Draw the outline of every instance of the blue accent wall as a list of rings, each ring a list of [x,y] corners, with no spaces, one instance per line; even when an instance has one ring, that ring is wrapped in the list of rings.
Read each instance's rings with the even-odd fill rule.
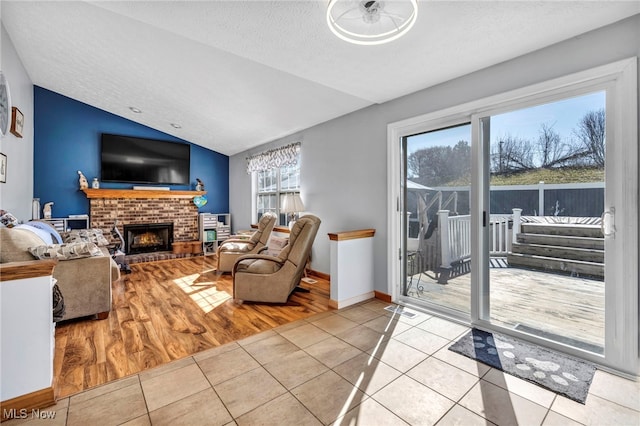
[[[40,87],[34,85],[34,197],[39,198],[42,206],[47,202],[53,201],[52,217],[65,217],[71,214],[89,213],[89,201],[79,187],[77,170],[82,171],[90,185],[94,177],[100,177],[100,142],[102,133],[108,133],[178,142],[189,142],[88,105]],[[201,179],[205,185],[208,203],[199,209],[200,212],[225,213],[229,211],[229,158],[230,157],[191,143],[191,167],[190,174],[191,186],[181,185],[170,185],[172,190],[195,190],[196,178]],[[100,182],[100,189],[114,189],[133,188],[133,183],[106,183]]]

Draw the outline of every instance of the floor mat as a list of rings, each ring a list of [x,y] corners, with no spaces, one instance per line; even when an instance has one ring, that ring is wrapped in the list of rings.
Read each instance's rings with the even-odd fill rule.
[[[594,364],[505,335],[473,329],[448,348],[451,350],[505,372],[538,385],[573,400],[584,404],[596,369]]]

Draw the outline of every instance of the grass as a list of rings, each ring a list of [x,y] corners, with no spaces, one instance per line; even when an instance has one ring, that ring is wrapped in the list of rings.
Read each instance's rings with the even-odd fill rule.
[[[542,181],[548,184],[578,183],[595,182],[603,182],[605,177],[604,174],[604,168],[566,168],[562,169],[539,169],[523,172],[510,174],[496,175],[492,175],[490,181],[490,185],[526,185],[537,184]],[[465,186],[470,185],[470,177],[467,176],[440,186]]]

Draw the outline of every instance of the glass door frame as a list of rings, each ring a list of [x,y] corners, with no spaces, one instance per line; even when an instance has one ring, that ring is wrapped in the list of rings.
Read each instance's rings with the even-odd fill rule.
[[[478,113],[472,114],[471,122],[473,127],[472,144],[475,143],[476,150],[473,158],[482,160],[474,162],[476,167],[471,174],[477,178],[472,180],[472,192],[471,210],[477,213],[472,224],[472,237],[477,237],[474,245],[477,261],[476,282],[472,276],[472,289],[477,289],[478,295],[471,300],[476,302],[472,314],[473,324],[481,328],[488,328],[508,334],[518,333],[512,328],[501,326],[491,322],[489,251],[490,234],[483,217],[490,217],[490,139],[491,133],[490,118],[494,116],[564,100],[597,92],[605,92],[607,100],[606,111],[613,112],[604,116],[609,117],[615,114],[609,100],[616,95],[611,92],[616,88],[610,81],[590,81],[576,84],[568,88],[562,87],[522,99],[497,104]],[[613,274],[615,268],[607,267],[615,258],[615,248],[612,239],[605,239],[605,267],[607,271],[603,285],[620,279]],[[579,350],[572,346],[544,340],[531,335],[520,335],[525,339],[542,342],[561,350],[570,352],[577,356],[588,357],[593,356],[590,352]],[[617,184],[609,180],[605,185],[605,211],[613,206],[614,197],[609,190]],[[622,176],[609,172],[605,179],[619,181]],[[612,138],[606,146],[608,156],[616,143]],[[605,285],[605,300],[610,295]],[[605,167],[605,174],[613,167]],[[613,161],[607,156],[607,161],[610,165]],[[605,350],[611,343],[605,341]],[[614,124],[607,122],[606,129]],[[608,309],[605,301],[605,316]]]
[[[487,98],[394,123],[388,124],[388,192],[389,196],[388,219],[388,289],[394,302],[426,309],[435,314],[444,316],[480,328],[506,333],[592,361],[619,374],[632,376],[640,374],[638,327],[639,311],[638,274],[638,133],[637,58],[634,57]],[[602,356],[494,325],[489,321],[488,234],[483,225],[483,212],[489,213],[489,176],[485,162],[489,148],[486,137],[488,130],[482,123],[482,118],[498,111],[505,111],[569,97],[596,90],[606,90],[607,162],[616,166],[605,168],[606,183],[605,210],[615,207],[616,238],[607,239],[605,254],[605,352]],[[464,318],[457,313],[420,304],[402,294],[405,249],[401,230],[404,225],[402,198],[402,174],[398,173],[402,160],[401,139],[414,134],[458,124],[471,121],[472,176],[471,199],[472,223],[471,305],[469,318]]]
[[[388,214],[388,227],[394,227],[399,233],[398,237],[389,239],[389,251],[395,254],[396,261],[389,264],[389,273],[396,278],[393,282],[398,282],[398,284],[389,289],[393,301],[402,301],[402,305],[413,306],[439,312],[442,315],[454,320],[465,323],[469,323],[471,317],[462,312],[439,305],[432,304],[427,301],[421,301],[401,295],[406,281],[406,238],[407,220],[404,203],[407,189],[405,185],[407,180],[405,164],[406,160],[406,138],[413,135],[462,125],[469,124],[471,117],[468,113],[450,113],[449,109],[431,116],[427,121],[418,120],[414,123],[409,119],[404,126],[401,133],[394,133],[394,146],[398,149],[389,149],[389,171],[392,166],[396,173],[389,173],[389,193],[394,194],[394,210]],[[396,277],[403,277],[400,281]]]

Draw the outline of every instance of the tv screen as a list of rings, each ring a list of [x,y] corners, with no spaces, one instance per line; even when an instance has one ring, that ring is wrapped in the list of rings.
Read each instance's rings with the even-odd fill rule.
[[[105,182],[118,182],[163,184],[190,185],[190,145],[181,143],[109,134],[102,134],[101,143],[101,180]]]

